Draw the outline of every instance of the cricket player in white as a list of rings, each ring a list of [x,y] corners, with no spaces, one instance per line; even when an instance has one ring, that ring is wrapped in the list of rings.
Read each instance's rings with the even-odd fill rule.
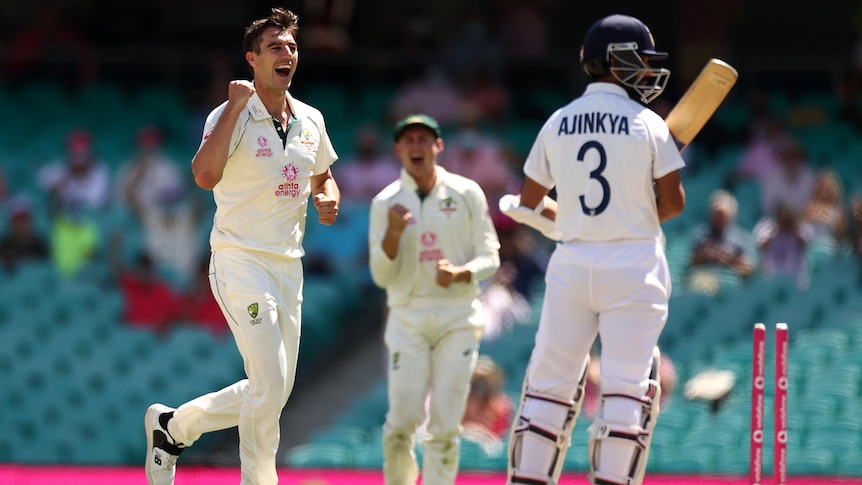
[[[228,88],[228,101],[212,111],[206,122],[203,141],[191,164],[197,184],[212,191],[217,206],[210,240],[212,251],[209,273],[211,288],[229,324],[244,362],[247,379],[190,401],[174,409],[156,403],[147,410],[145,424],[148,446],[146,472],[150,485],[173,485],[177,456],[204,433],[239,426],[242,485],[270,485],[278,483],[275,458],[280,438],[279,419],[294,383],[299,346],[303,282],[302,249],[309,195],[313,196],[321,224],[332,225],[337,215],[339,193],[329,167],[337,159],[320,111],[293,98],[287,91],[297,64],[297,18],[292,12],[275,8],[269,17],[255,21],[246,30],[244,40],[245,58],[253,70],[254,82],[232,81]]]
[[[515,219],[531,225],[560,240],[551,258],[546,275],[546,291],[533,352],[526,373],[518,420],[513,425],[509,453],[509,484],[557,484],[582,401],[584,379],[590,351],[597,335],[601,342],[601,406],[591,429],[589,452],[591,484],[641,484],[644,474],[652,429],[658,414],[659,393],[657,341],[667,319],[671,282],[663,247],[660,223],[681,213],[686,202],[679,171],[685,164],[664,120],[633,98],[646,104],[662,92],[670,71],[649,67],[649,60],[666,58],[666,53],[656,52],[652,36],[641,20],[614,14],[595,23],[585,37],[581,60],[592,81],[583,95],[553,113],[541,129],[524,165],[525,179],[519,198],[505,196],[500,207]],[[556,187],[557,201],[546,196]]]
[[[485,322],[478,299],[479,281],[492,275],[499,267],[499,243],[483,190],[475,181],[448,172],[436,164],[443,147],[439,126],[432,118],[421,114],[408,116],[395,125],[395,150],[403,166],[400,178],[386,187],[372,200],[369,231],[370,269],[374,282],[386,290],[389,309],[384,338],[389,352],[388,397],[389,408],[384,426],[384,475],[386,485],[415,485],[419,472],[413,446],[417,429],[426,419],[426,397],[428,402],[427,439],[424,444],[422,483],[426,485],[453,485],[458,470],[461,424]]]

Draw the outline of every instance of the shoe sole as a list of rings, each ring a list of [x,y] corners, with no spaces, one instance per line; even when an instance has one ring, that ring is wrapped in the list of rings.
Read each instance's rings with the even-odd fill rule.
[[[156,403],[149,406],[145,414],[144,423],[147,445],[147,449],[145,469],[147,480],[150,485],[153,485],[153,478],[151,475],[151,464],[153,457],[153,424],[166,406]]]

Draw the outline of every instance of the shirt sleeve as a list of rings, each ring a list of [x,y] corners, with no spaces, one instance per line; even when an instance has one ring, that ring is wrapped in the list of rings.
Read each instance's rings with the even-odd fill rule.
[[[471,206],[471,213],[478,217],[477,223],[473,224],[472,237],[472,242],[476,252],[475,257],[464,265],[471,271],[473,281],[477,282],[486,279],[495,273],[500,265],[499,253],[500,245],[497,233],[491,218],[487,201],[481,188],[477,185],[467,193]]]
[[[396,273],[398,263],[401,257],[400,250],[393,261],[388,255],[382,250],[382,243],[388,223],[388,206],[386,200],[374,199],[371,204],[369,226],[369,266],[373,282],[379,287],[385,289],[390,283]]]
[[[314,175],[319,175],[327,171],[332,164],[336,161],[338,157],[330,140],[326,126],[321,116],[320,133],[320,145],[317,151],[313,172]]]
[[[655,112],[649,112],[654,115],[654,119],[650,124],[654,139],[656,153],[655,160],[653,167],[653,178],[657,179],[661,178],[674,171],[679,170],[685,167],[685,162],[674,140],[666,123]]]
[[[209,138],[212,133],[217,122],[223,113],[228,102],[225,102],[210,113],[205,122],[202,138],[200,146]],[[234,127],[232,134],[228,153],[228,157],[232,154],[236,148],[243,132],[244,125],[248,118],[248,112],[244,110],[241,114],[238,121]]]
[[[524,174],[544,187],[550,190],[556,185],[551,171],[549,160],[545,148],[545,139],[548,128],[552,123],[553,117],[544,124],[532,146],[524,165]]]

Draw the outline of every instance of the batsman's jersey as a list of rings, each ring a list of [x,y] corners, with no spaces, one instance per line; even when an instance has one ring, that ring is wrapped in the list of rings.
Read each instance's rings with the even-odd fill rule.
[[[601,242],[647,240],[656,241],[662,237],[656,206],[653,181],[683,167],[684,162],[664,120],[656,113],[631,99],[622,87],[609,83],[590,83],[583,95],[552,114],[541,129],[525,163],[524,171],[527,176],[549,189],[556,187],[558,208],[556,222],[564,242]]]
[[[370,269],[374,282],[387,290],[388,305],[393,308],[406,306],[418,300],[430,301],[437,298],[450,304],[461,299],[468,306],[478,295],[479,281],[492,275],[499,266],[499,240],[491,219],[484,193],[478,183],[437,166],[437,183],[423,201],[419,199],[417,182],[402,169],[400,179],[387,186],[373,199],[371,205],[369,235]],[[401,237],[397,256],[393,261],[383,252],[381,244],[388,225],[388,210],[396,204],[401,204],[413,214],[413,222],[409,223]],[[471,270],[471,284],[454,284],[444,288],[436,284],[437,262],[445,258],[455,265],[465,265]]]
[[[296,120],[290,123],[284,142],[277,130],[275,120],[267,111],[256,92],[249,100],[246,108],[241,114],[232,134],[228,159],[222,178],[213,190],[216,209],[210,243],[213,251],[224,248],[237,248],[299,258],[305,254],[302,247],[308,202],[311,191],[310,176],[325,173],[337,157],[326,130],[322,114],[316,109],[293,98],[289,98]],[[225,109],[225,102],[208,115],[204,132],[205,141]]]

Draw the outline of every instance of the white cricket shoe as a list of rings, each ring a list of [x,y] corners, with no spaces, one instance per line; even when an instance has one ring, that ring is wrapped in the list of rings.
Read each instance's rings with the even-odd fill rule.
[[[172,416],[175,409],[169,407],[162,404],[157,403],[150,405],[145,414],[145,428],[147,443],[147,452],[145,468],[147,478],[149,485],[173,485],[175,476],[177,456],[185,449],[171,437],[167,429],[167,422]]]

